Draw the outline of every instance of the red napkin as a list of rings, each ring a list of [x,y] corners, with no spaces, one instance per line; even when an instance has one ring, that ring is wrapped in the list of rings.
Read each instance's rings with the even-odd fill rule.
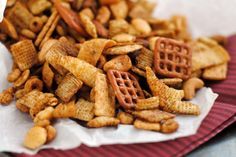
[[[195,135],[164,142],[154,143],[140,144],[118,145],[111,145],[103,146],[96,148],[92,148],[82,145],[77,148],[65,151],[49,149],[40,151],[37,155],[31,157],[53,157],[55,156],[59,157],[66,156],[75,157],[79,156],[88,157],[121,157],[119,156],[126,157],[147,157],[145,156],[152,157],[160,156],[165,157],[179,157],[185,155],[210,139],[227,127],[232,124],[236,121],[235,114],[236,116],[236,35],[230,37],[226,48],[230,52],[231,60],[229,66],[228,76],[227,80],[221,82],[217,82],[210,85],[213,89],[213,91],[219,93],[219,97],[208,115],[202,123],[200,127]],[[16,157],[30,157],[32,156],[23,154],[15,154]]]

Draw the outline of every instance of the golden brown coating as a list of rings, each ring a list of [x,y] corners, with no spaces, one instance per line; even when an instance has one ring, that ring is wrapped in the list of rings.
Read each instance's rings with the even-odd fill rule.
[[[132,124],[134,120],[134,119],[133,115],[122,111],[121,111],[117,114],[117,118],[120,120],[120,124]]]
[[[56,136],[57,132],[55,128],[53,126],[49,125],[50,126],[46,126],[46,128],[45,128],[47,132],[47,143],[51,142]]]
[[[152,97],[145,99],[139,99],[137,100],[137,104],[135,105],[135,109],[138,110],[145,110],[154,109],[159,107],[159,97],[157,96],[153,97]]]
[[[85,121],[89,121],[93,119],[94,115],[94,103],[87,101],[83,99],[79,99],[77,103],[75,104],[76,106],[76,113],[74,117],[72,118],[74,118]]]
[[[87,123],[87,126],[93,128],[99,128],[107,126],[116,126],[120,123],[120,119],[119,121],[118,119],[113,117],[109,117],[101,116],[102,117],[97,117],[91,120]]]
[[[153,131],[158,131],[158,133],[161,129],[161,127],[160,123],[154,123],[148,122],[138,119],[137,118],[134,122],[134,127],[138,129],[148,130]]]
[[[164,133],[171,133],[176,132],[179,127],[179,126],[178,122],[173,119],[167,119],[169,120],[165,120],[161,122],[161,132]]]
[[[31,128],[27,133],[24,140],[24,146],[30,149],[34,149],[38,148],[44,144],[46,143],[47,139],[47,132],[45,128],[37,126],[35,126]]]
[[[83,82],[76,78],[73,74],[69,73],[63,78],[63,79],[58,86],[55,92],[55,93],[59,98],[65,102],[69,102],[71,98],[75,95],[82,86],[83,84]]]
[[[207,68],[203,71],[203,75],[201,76],[205,79],[210,80],[215,80],[219,81],[220,80],[225,80],[227,76],[228,67],[227,63],[223,63],[223,64],[218,65],[208,68]]]
[[[200,108],[199,106],[194,104],[190,102],[180,101],[176,101],[174,102],[169,104],[164,107],[163,110],[169,112],[180,114],[189,115],[196,115],[196,116],[200,114]]]
[[[131,113],[134,115],[134,116],[140,118],[138,119],[142,119],[148,122],[158,123],[159,122],[163,120],[165,120],[170,119],[175,117],[175,115],[170,113],[165,112],[157,109],[152,109],[154,110],[149,110],[135,111]]]
[[[111,69],[112,70],[127,71],[129,71],[131,69],[132,65],[132,63],[130,57],[127,55],[120,55],[116,57],[105,63],[103,67],[103,70],[106,72]]]
[[[56,106],[55,110],[53,112],[53,117],[56,118],[71,118],[75,116],[76,114],[76,108],[75,101],[73,98],[70,102],[66,103],[62,103]]]
[[[115,113],[115,104],[112,102],[111,101],[109,97],[109,91],[108,82],[106,76],[107,75],[101,74],[97,74],[95,84],[94,90],[95,94],[95,101],[94,112],[96,116],[101,116],[114,117]]]

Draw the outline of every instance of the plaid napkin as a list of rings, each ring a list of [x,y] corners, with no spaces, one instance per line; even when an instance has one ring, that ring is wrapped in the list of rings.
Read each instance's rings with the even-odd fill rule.
[[[231,124],[235,123],[236,119],[235,117],[236,113],[236,62],[236,35],[229,37],[229,41],[226,47],[231,55],[231,60],[229,66],[228,78],[220,83],[218,82],[209,85],[213,88],[213,91],[219,93],[219,97],[208,115],[204,120],[201,125],[196,134],[194,135],[170,141],[155,143],[140,144],[120,145],[111,145],[103,146],[96,148],[92,148],[82,145],[77,148],[65,151],[49,149],[50,150],[43,150],[32,157],[52,157],[56,156],[59,157],[66,156],[75,157],[79,156],[88,157],[108,157],[118,157],[122,156],[127,157],[147,157],[145,156],[153,157],[157,156],[168,157],[178,157],[183,156],[207,141],[213,137]],[[16,157],[30,157],[29,155],[21,154],[15,154]]]

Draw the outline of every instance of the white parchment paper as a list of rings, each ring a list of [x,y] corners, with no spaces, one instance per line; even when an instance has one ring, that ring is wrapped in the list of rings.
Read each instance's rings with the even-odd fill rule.
[[[177,116],[177,120],[180,124],[180,127],[176,133],[166,135],[164,134],[149,131],[137,130],[132,126],[120,125],[116,128],[110,128],[90,129],[82,127],[73,121],[68,119],[58,120],[55,125],[56,129],[58,130],[58,134],[55,140],[47,145],[46,145],[41,148],[68,149],[76,147],[83,143],[89,146],[97,146],[105,144],[114,144],[123,143],[121,144],[138,143],[155,142],[169,140],[195,134],[201,123],[209,112],[217,96],[210,88],[204,88],[197,92],[197,95],[193,102],[200,105],[202,112],[200,116]],[[177,13],[186,15],[189,21],[189,26],[194,37],[218,34],[229,35],[236,32],[236,12],[233,7],[236,6],[236,0],[230,0],[226,1],[218,0],[158,0],[158,7],[155,11],[154,16],[165,18]],[[22,152],[32,154],[36,153],[39,150],[31,151],[23,147],[22,144],[24,136],[29,128],[33,126],[32,121],[29,116],[18,111],[15,107],[14,102],[8,106],[0,106],[0,151],[16,152],[20,153]],[[6,80],[7,73],[10,71],[12,63],[11,57],[5,47],[0,43],[0,91],[9,86],[9,84]],[[0,0],[0,19],[1,21],[3,9],[5,6],[5,0]]]

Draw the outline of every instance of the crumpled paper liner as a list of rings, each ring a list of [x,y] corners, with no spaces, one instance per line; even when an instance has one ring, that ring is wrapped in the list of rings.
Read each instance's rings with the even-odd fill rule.
[[[50,143],[39,149],[47,148],[62,149],[70,149],[78,146],[83,143],[83,144],[94,147],[106,144],[117,144],[121,143],[123,144],[136,143],[157,142],[164,141],[195,134],[201,123],[209,112],[214,103],[214,102],[218,95],[212,92],[211,88],[204,88],[197,92],[197,97],[193,99],[193,102],[200,105],[202,114],[198,116],[182,116],[178,115],[176,119],[179,123],[180,127],[177,132],[170,134],[163,134],[155,132],[140,130],[135,129],[133,126],[124,125],[120,125],[116,128],[108,128],[90,129],[82,127],[72,120],[66,119],[57,120],[54,126],[55,126],[58,132],[56,139]],[[233,25],[228,25],[229,29],[222,29],[224,24],[220,24],[220,28],[217,26],[212,24],[212,13],[208,10],[213,10],[213,14],[216,8],[211,5],[216,3],[215,0],[204,0],[193,0],[189,1],[183,0],[159,0],[159,6],[155,13],[156,16],[163,17],[167,17],[173,13],[185,13],[188,18],[192,32],[194,36],[203,35],[215,34],[220,32],[226,35],[233,32],[232,31],[231,27],[234,26],[234,31],[236,27]],[[22,113],[15,108],[15,101],[10,106],[0,106],[0,135],[1,139],[0,146],[0,151],[34,154],[40,149],[32,151],[23,147],[22,143],[27,130],[33,126],[33,123],[30,117],[26,114]],[[0,43],[0,65],[1,69],[0,82],[0,91],[11,85],[6,80],[7,74],[11,69],[12,62],[10,54],[4,46]],[[4,0],[0,0],[0,20],[2,11],[5,6]],[[231,23],[235,24],[232,17],[236,17],[236,12],[230,17]],[[230,9],[221,10],[217,13],[221,13],[225,15],[224,12],[228,12]],[[217,1],[217,7],[220,3],[223,5],[223,1]],[[200,22],[203,17],[205,24]],[[225,18],[224,22],[230,21]],[[213,29],[209,32],[208,27]],[[236,2],[236,0],[230,0]],[[214,22],[217,22],[215,18]],[[192,9],[188,7],[193,7]],[[217,15],[221,17],[222,15]]]

